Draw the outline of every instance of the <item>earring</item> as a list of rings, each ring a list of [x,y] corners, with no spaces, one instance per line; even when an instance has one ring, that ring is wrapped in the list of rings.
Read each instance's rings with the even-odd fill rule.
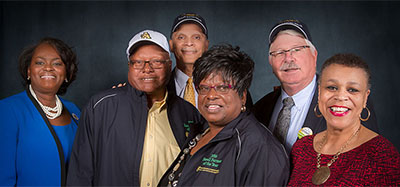
[[[368,116],[366,118],[362,118],[362,116],[361,118],[362,112],[360,113],[360,117],[359,117],[361,121],[365,121],[364,122],[368,120],[370,116],[370,112],[368,108],[366,106],[365,109],[367,110]]]
[[[246,106],[244,105],[242,105],[241,110],[241,112],[245,112],[246,110]]]
[[[30,76],[28,76],[27,78],[28,82],[30,80]]]
[[[314,113],[318,118],[323,116],[321,115],[323,114],[317,114],[317,111],[318,103],[317,103],[314,108]]]
[[[65,77],[65,82],[68,83],[68,79],[66,78]]]

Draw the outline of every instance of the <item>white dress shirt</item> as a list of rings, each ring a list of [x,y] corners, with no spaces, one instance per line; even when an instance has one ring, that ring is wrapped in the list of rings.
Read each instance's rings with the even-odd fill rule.
[[[316,89],[316,74],[310,84],[305,87],[304,89],[292,96],[294,101],[294,105],[291,109],[291,120],[286,139],[285,148],[289,151],[295,142],[296,142],[299,130],[301,129],[307,116],[310,105],[313,98],[314,93]],[[269,128],[273,131],[275,126],[278,115],[280,111],[283,106],[283,100],[288,97],[289,97],[287,93],[281,87],[281,95],[278,99],[273,112],[269,126]]]

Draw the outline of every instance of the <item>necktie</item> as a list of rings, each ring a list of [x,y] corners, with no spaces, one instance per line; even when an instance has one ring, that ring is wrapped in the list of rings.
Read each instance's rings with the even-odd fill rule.
[[[287,135],[290,123],[291,115],[291,108],[293,107],[294,103],[293,99],[290,97],[288,97],[283,100],[283,106],[278,115],[277,121],[274,129],[274,133],[273,133],[284,146],[285,144]]]
[[[195,97],[195,93],[193,85],[193,81],[192,77],[189,77],[188,81],[187,79],[187,83],[186,85],[184,95],[184,99],[189,102],[193,105],[196,106]]]

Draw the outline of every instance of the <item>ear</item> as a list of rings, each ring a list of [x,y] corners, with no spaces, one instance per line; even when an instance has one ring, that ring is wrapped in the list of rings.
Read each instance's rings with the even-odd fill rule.
[[[209,46],[209,40],[207,38],[205,45],[205,50],[208,50]]]
[[[30,73],[30,68],[28,68],[27,71],[27,77],[30,77],[31,71]]]
[[[318,98],[317,102],[319,103],[320,97],[320,85],[318,85]]]
[[[170,51],[173,52],[174,50],[173,40],[172,42],[171,38],[169,41]]]
[[[365,95],[364,102],[364,109],[366,107],[368,98],[370,94],[370,89],[368,89]]]
[[[247,96],[247,91],[246,89],[243,93],[241,100],[242,100],[242,105],[245,105],[246,104]]]

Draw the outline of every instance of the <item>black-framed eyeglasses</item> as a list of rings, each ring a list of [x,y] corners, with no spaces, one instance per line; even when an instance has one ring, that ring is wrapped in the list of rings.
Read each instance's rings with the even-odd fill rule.
[[[231,85],[229,84],[227,85],[219,85],[215,86],[199,85],[197,88],[198,94],[203,95],[209,94],[207,93],[212,89],[214,89],[217,93],[224,94],[228,93],[230,89],[231,89],[235,88]]]
[[[301,51],[306,48],[310,48],[310,46],[306,45],[302,46],[300,46],[292,48],[287,50],[283,50],[273,51],[268,54],[275,58],[279,59],[284,58],[287,52],[290,52],[290,55],[294,56],[302,52]]]
[[[139,60],[131,60],[129,61],[129,65],[132,65],[134,69],[142,69],[144,68],[146,63],[149,63],[150,67],[152,67],[154,69],[159,69],[163,68],[165,63],[170,61],[169,59],[167,60],[163,60],[156,59],[147,61]]]

